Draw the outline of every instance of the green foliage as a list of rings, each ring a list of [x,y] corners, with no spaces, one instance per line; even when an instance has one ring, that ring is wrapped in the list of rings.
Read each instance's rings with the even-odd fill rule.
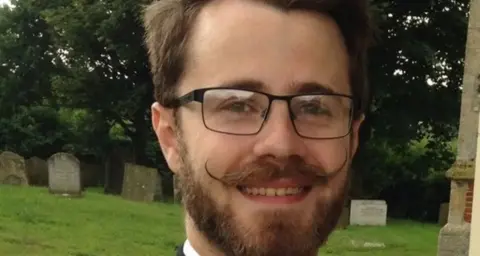
[[[18,153],[26,157],[33,156],[32,151],[36,156],[43,157],[47,157],[51,154],[55,153],[57,149],[73,138],[70,132],[68,124],[59,119],[55,110],[51,108],[43,106],[33,106],[29,108],[22,106],[8,119],[0,118],[0,145],[4,145],[2,150],[10,150]]]
[[[441,183],[442,189],[448,191],[448,185],[444,177],[444,173],[454,161],[455,151],[450,145],[458,133],[461,89],[467,27],[468,0],[452,1],[447,0],[433,1],[395,1],[373,0],[374,18],[378,26],[377,41],[369,56],[369,78],[372,89],[371,108],[361,132],[361,142],[359,151],[354,163],[355,171],[354,186],[360,187],[361,197],[392,197],[405,191],[408,182],[418,182],[422,184]],[[424,201],[429,199],[417,198]]]
[[[54,152],[71,138],[67,127],[61,122],[56,114],[54,103],[50,93],[50,74],[60,74],[65,70],[55,64],[58,59],[53,48],[51,39],[47,32],[48,27],[39,14],[39,10],[31,6],[31,2],[23,1],[21,2],[12,2],[18,6],[12,10],[7,7],[0,7],[0,148],[17,152],[25,156],[35,155],[40,156]]]
[[[117,124],[122,127],[125,135],[130,138],[137,153],[137,160],[141,163],[150,162],[145,153],[150,128],[149,113],[148,109],[153,98],[152,93],[153,89],[149,73],[146,51],[143,46],[143,29],[139,20],[141,12],[141,1],[114,0],[114,1],[42,1],[43,7],[41,14],[49,26],[51,35],[55,40],[55,47],[62,50],[62,54],[70,72],[66,75],[55,76],[54,90],[64,105],[79,109],[88,109],[107,123],[101,127],[110,129]]]
[[[85,155],[92,155],[99,159],[104,156],[110,145],[110,135],[128,137],[136,148],[137,158],[140,162],[147,162],[144,151],[146,143],[149,139],[149,110],[153,91],[149,74],[146,52],[143,46],[143,31],[139,22],[141,1],[38,1],[20,0],[11,2],[16,8],[5,8],[1,10],[0,32],[2,36],[0,44],[0,64],[1,77],[0,82],[0,116],[7,122],[19,114],[19,106],[29,106],[43,105],[56,110],[58,118],[69,125],[65,130],[71,133],[70,138],[55,149]],[[12,136],[6,146],[20,152],[26,151],[10,141],[19,139]],[[39,152],[24,152],[32,155]],[[4,132],[7,137],[13,134]]]

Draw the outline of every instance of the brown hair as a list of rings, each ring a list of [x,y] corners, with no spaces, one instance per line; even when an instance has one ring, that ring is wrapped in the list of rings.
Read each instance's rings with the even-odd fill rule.
[[[145,40],[148,51],[155,92],[155,100],[164,106],[170,104],[176,97],[177,84],[183,74],[188,40],[196,17],[204,5],[213,0],[157,0],[146,7],[144,17],[144,26],[146,30],[146,36]],[[356,102],[355,117],[366,111],[369,93],[366,74],[366,57],[371,35],[371,29],[366,0],[253,0],[261,1],[286,11],[293,10],[305,10],[320,13],[326,13],[336,21],[344,37],[350,58],[350,81],[352,93]]]

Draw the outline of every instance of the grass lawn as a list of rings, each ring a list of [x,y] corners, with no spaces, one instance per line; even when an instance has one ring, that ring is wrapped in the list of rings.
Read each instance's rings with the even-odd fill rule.
[[[90,190],[82,199],[70,199],[52,196],[43,188],[25,188],[0,186],[0,256],[120,256],[124,255],[161,256],[174,255],[173,248],[184,240],[183,221],[180,205],[155,203],[150,204],[130,202],[117,197],[104,195]],[[336,231],[331,237],[327,246],[321,250],[321,255],[340,256],[368,255],[373,256],[381,255],[386,256],[436,256],[437,237],[440,226],[406,221],[391,221],[387,227],[350,227],[345,230]],[[363,243],[385,243],[385,248],[363,248]]]

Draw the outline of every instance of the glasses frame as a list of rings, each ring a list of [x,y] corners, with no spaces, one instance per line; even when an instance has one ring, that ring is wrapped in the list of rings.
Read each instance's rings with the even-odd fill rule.
[[[257,135],[263,128],[269,116],[272,102],[276,100],[285,101],[287,102],[290,120],[294,129],[298,136],[308,139],[335,139],[342,138],[349,135],[351,131],[354,114],[355,104],[354,98],[350,95],[324,92],[314,93],[307,93],[284,96],[273,95],[268,93],[249,89],[245,89],[228,87],[212,87],[210,88],[202,88],[193,90],[173,100],[167,107],[174,108],[178,108],[186,105],[192,102],[198,102],[202,104],[202,120],[204,125],[207,129],[218,133],[241,136],[246,136]],[[267,97],[269,101],[266,111],[261,124],[256,132],[248,133],[235,133],[219,131],[211,128],[205,123],[204,108],[203,104],[204,102],[204,94],[211,90],[237,90],[258,93]],[[312,96],[310,95],[340,96],[349,99],[352,103],[349,115],[348,128],[346,134],[334,137],[311,137],[300,134],[294,122],[294,116],[291,105],[292,99],[302,96]]]

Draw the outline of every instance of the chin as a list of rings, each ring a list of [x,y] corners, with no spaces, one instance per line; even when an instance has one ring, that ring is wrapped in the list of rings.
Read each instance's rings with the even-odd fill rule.
[[[323,242],[326,238],[321,237],[317,237],[317,233],[312,218],[304,218],[304,215],[300,215],[296,212],[288,211],[277,211],[273,212],[261,212],[253,219],[249,219],[249,223],[244,227],[239,226],[238,234],[244,234],[242,239],[248,251],[256,252],[252,255],[260,255],[264,256],[277,255],[313,255],[320,247]]]
[[[238,205],[232,204],[232,210],[234,221],[233,223],[237,223],[236,228],[236,233],[240,235],[239,240],[243,240],[245,244],[249,248],[263,248],[261,253],[258,251],[256,255],[315,255],[317,250],[324,244],[333,228],[336,224],[339,215],[335,209],[331,207],[335,203],[328,203],[317,196],[315,198],[315,193],[305,197],[302,201],[295,204],[270,204],[268,207],[261,203],[255,202],[248,204],[243,203]],[[339,205],[343,208],[343,203]]]

